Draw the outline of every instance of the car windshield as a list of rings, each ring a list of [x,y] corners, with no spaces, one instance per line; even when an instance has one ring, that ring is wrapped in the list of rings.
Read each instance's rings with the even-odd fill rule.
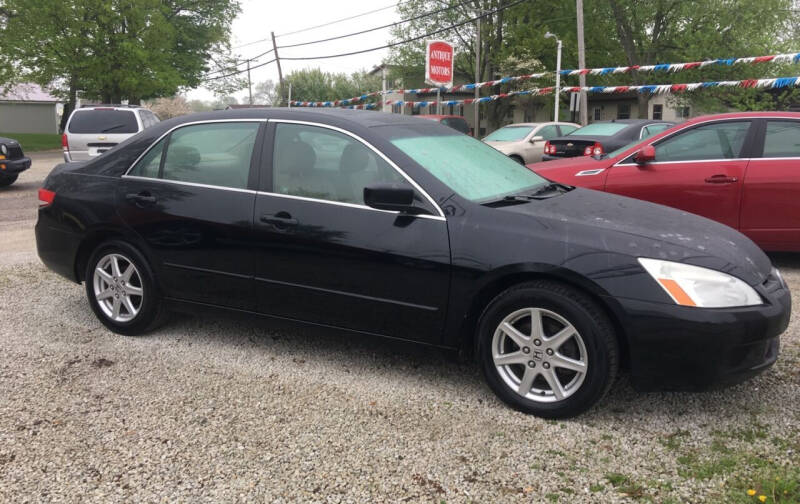
[[[69,133],[137,133],[138,127],[135,115],[133,111],[129,111],[109,109],[105,110],[97,109],[77,110],[72,116],[68,125],[67,129]]]
[[[518,141],[524,139],[534,128],[530,126],[506,126],[495,131],[483,139],[485,141]]]
[[[440,134],[418,135],[390,139],[394,145],[462,197],[478,202],[492,201],[508,195],[517,194],[548,183],[548,181],[486,144],[466,135],[444,135]]]
[[[577,129],[569,133],[568,136],[576,136],[580,135],[591,136],[611,136],[615,134],[629,126],[629,124],[608,122],[602,122],[600,123],[594,123]]]

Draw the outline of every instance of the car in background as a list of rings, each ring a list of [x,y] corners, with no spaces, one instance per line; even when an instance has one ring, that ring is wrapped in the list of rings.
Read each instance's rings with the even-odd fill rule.
[[[17,180],[19,173],[30,168],[31,164],[30,158],[25,156],[21,146],[18,141],[10,138],[0,137],[0,187],[8,186],[12,184]]]
[[[606,153],[613,151],[634,141],[648,138],[675,125],[675,123],[658,120],[641,119],[598,121],[573,131],[567,135],[549,140],[544,147],[544,154],[542,159],[546,161],[568,157],[591,156],[601,156]]]
[[[767,251],[800,251],[800,113],[778,112],[752,112],[714,115],[692,119],[651,138],[631,144],[599,157],[581,157],[528,166],[535,172],[557,182],[619,194],[666,205],[709,218],[739,230]]]
[[[63,154],[65,162],[86,161],[100,155],[114,147],[119,143],[160,121],[158,117],[148,109],[137,106],[115,105],[83,106],[73,111],[68,120],[62,139]]]
[[[484,142],[518,162],[525,164],[541,161],[546,141],[568,134],[581,127],[573,123],[549,122],[542,123],[518,123],[507,125],[493,132],[482,139]]]
[[[421,118],[435,121],[452,128],[460,132],[468,135],[472,135],[473,131],[472,129],[464,118],[460,116],[450,115],[441,115],[431,114],[429,115],[422,115],[416,116]]]

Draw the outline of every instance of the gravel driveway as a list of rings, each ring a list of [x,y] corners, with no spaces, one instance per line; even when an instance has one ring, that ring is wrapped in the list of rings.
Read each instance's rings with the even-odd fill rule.
[[[458,362],[428,349],[304,329],[277,328],[261,321],[179,316],[150,336],[131,339],[110,334],[93,316],[81,288],[47,271],[36,258],[31,229],[35,221],[36,189],[59,155],[34,155],[34,167],[8,190],[0,190],[0,484],[0,502],[225,501],[326,502],[754,502],[762,492],[770,502],[796,502],[788,483],[800,483],[800,329],[796,315],[784,337],[781,358],[771,370],[740,386],[707,394],[636,393],[623,375],[603,403],[573,421],[547,421],[517,413],[502,405],[484,384],[476,365]],[[800,301],[800,254],[775,256],[796,298]]]

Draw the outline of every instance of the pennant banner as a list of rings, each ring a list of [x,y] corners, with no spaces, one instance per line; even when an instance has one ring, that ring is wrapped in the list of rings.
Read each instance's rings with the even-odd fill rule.
[[[753,57],[736,58],[705,60],[707,61],[649,65],[640,66],[638,65],[619,67],[612,67],[585,69],[576,69],[560,70],[562,76],[587,75],[604,75],[637,72],[677,72],[697,68],[704,68],[710,66],[732,66],[740,64],[774,63],[777,64],[796,63],[800,62],[800,53],[788,53],[783,54]]]
[[[800,76],[796,77],[789,77],[727,81],[714,81],[680,84],[624,86],[610,86],[564,87],[560,89],[560,93],[568,93],[584,91],[588,93],[617,94],[631,92],[651,94],[668,94],[680,93],[713,87],[733,87],[775,89],[795,87],[800,87]],[[347,108],[372,110],[384,105],[396,105],[404,107],[426,107],[438,105],[436,100],[415,101],[407,100],[386,100],[373,103],[348,105],[341,102],[305,102],[295,101],[291,102],[292,106],[299,107],[326,107],[343,106]],[[458,100],[442,100],[441,104],[446,106],[455,105],[466,105],[474,103],[483,103],[511,97],[527,95],[536,96],[554,93],[555,87],[546,87],[520,91],[514,91],[482,97]]]

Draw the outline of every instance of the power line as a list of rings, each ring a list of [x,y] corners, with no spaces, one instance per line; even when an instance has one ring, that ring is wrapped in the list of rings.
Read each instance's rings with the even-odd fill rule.
[[[267,65],[276,61],[276,59],[273,59],[266,62],[258,64],[259,65],[251,66],[248,70],[247,68],[233,72],[227,74],[205,79],[201,82],[207,82],[237,75],[248,71],[249,70],[253,70]]]
[[[332,21],[322,24],[287,33],[276,35],[276,38],[287,36],[313,30],[327,26],[358,18],[392,8],[397,7],[398,2],[393,3],[393,4],[380,8],[352,16]],[[232,47],[232,49],[236,49],[264,42],[271,41],[271,38],[265,38]]]
[[[496,8],[492,10],[486,11],[477,16],[441,29],[436,30],[413,38],[388,44],[378,47],[345,53],[329,55],[309,57],[281,57],[282,60],[292,60],[297,61],[327,59],[355,55],[393,47],[404,44],[416,41],[465,25],[481,18],[501,11],[525,2],[526,0],[518,0],[504,6]]]
[[[460,3],[452,5],[428,12],[409,18],[398,21],[388,24],[360,31],[313,41],[278,46],[279,49],[296,47],[314,44],[351,37],[375,31],[393,27],[409,22],[413,21],[432,15],[459,7],[473,2],[470,0],[466,0]]]
[[[236,65],[235,63],[234,68],[239,69],[239,65],[248,63],[256,60],[274,51],[274,49],[271,49],[251,58],[241,60],[237,60]],[[207,73],[205,77],[219,73],[229,71],[229,68],[218,69]],[[254,66],[250,69],[255,68]]]

